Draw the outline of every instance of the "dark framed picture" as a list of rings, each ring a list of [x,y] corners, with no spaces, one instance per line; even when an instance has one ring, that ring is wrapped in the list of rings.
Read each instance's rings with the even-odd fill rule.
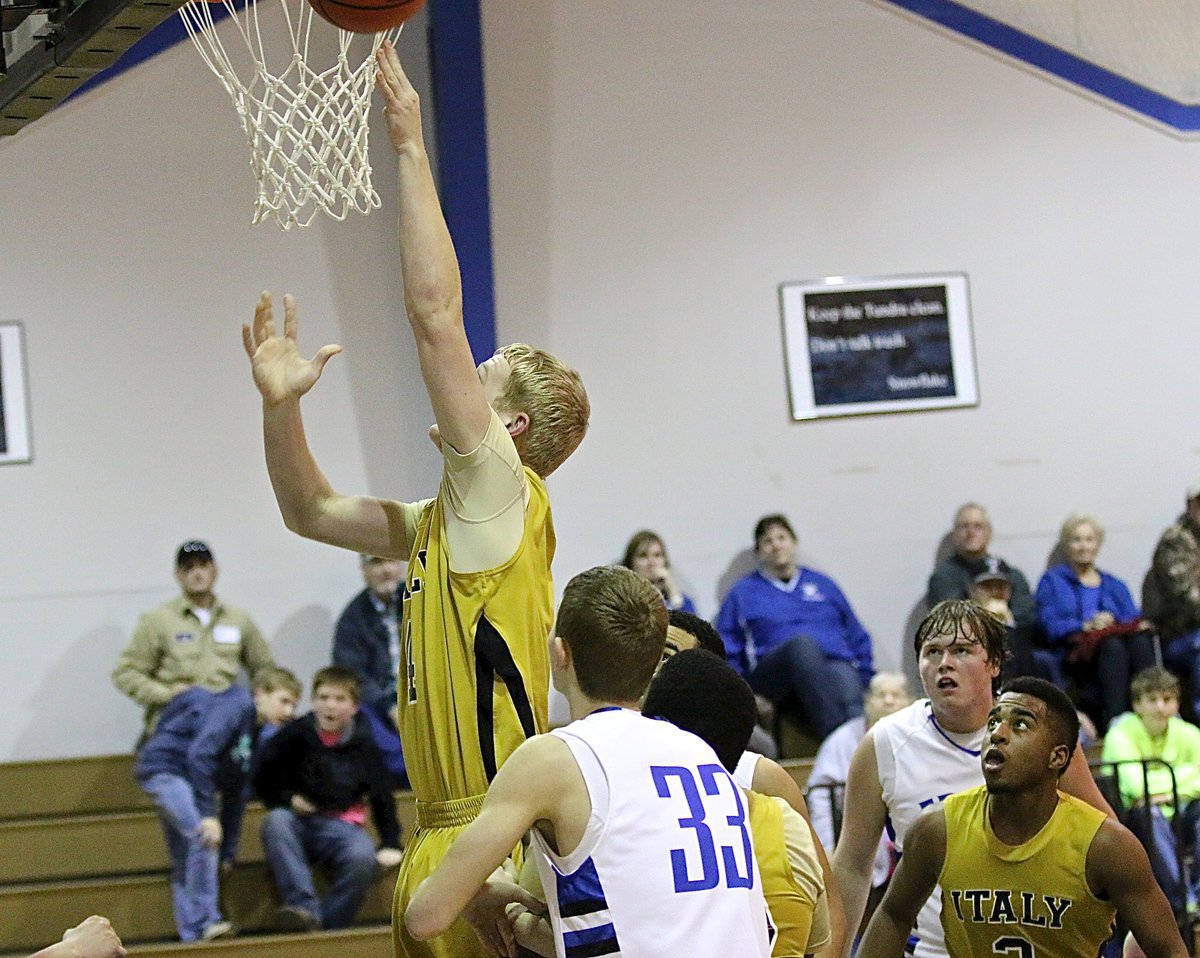
[[[31,462],[32,450],[28,387],[25,362],[23,325],[17,322],[0,322],[0,464]]]
[[[977,405],[978,398],[967,279],[963,273],[882,277],[829,277],[819,280],[780,284],[780,294],[785,355],[791,413],[794,420],[874,413],[912,411]]]

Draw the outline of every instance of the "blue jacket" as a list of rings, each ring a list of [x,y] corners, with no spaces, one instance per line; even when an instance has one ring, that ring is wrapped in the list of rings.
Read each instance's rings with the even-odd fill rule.
[[[233,686],[218,694],[195,686],[185,691],[168,702],[153,733],[138,752],[133,774],[141,783],[157,773],[168,773],[186,779],[192,787],[197,809],[203,818],[217,815],[217,792],[223,793],[221,817],[225,834],[222,844],[222,859],[233,859],[240,831],[242,813],[250,790],[251,759],[260,737],[256,711],[250,691],[242,686]]]
[[[817,642],[826,657],[851,662],[858,669],[865,685],[874,673],[871,637],[856,617],[846,597],[831,578],[808,568],[799,568],[799,582],[791,593],[779,589],[757,571],[736,582],[723,602],[715,624],[724,642],[730,664],[744,675],[753,669],[756,659],[797,635],[805,635]]]
[[[1083,593],[1085,588],[1069,565],[1064,563],[1049,568],[1042,576],[1037,588],[1036,595],[1039,617],[1046,633],[1052,643],[1061,643],[1068,635],[1081,631],[1083,622]],[[1111,613],[1118,624],[1139,618],[1139,611],[1126,584],[1115,576],[1101,571],[1099,610]]]
[[[353,670],[360,679],[360,700],[385,713],[396,705],[396,678],[390,653],[388,631],[373,603],[369,589],[364,589],[352,599],[343,611],[337,623],[332,650],[332,663]],[[399,607],[401,597],[398,590],[396,601]]]

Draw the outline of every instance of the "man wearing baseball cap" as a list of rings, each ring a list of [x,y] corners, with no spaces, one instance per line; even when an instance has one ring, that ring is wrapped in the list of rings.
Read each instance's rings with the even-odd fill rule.
[[[1165,664],[1174,672],[1190,680],[1192,696],[1192,716],[1200,714],[1200,481],[1192,484],[1185,492],[1186,509],[1171,527],[1165,530],[1156,546],[1151,567],[1144,584],[1143,597],[1143,615],[1157,626],[1163,645]]]
[[[1018,619],[1012,608],[1015,582],[1020,573],[995,556],[988,555],[982,561],[982,567],[970,581],[967,597],[984,608],[1006,625],[1009,657],[1002,666],[1002,682],[1020,676],[1035,675],[1062,687],[1065,683],[1061,668],[1053,655],[1047,650],[1038,647],[1036,622]]]
[[[218,571],[211,548],[200,540],[188,540],[176,550],[175,573],[182,595],[142,615],[127,648],[122,652],[112,673],[115,686],[146,709],[144,736],[154,729],[161,708],[174,696],[195,685],[217,693],[228,689],[243,667],[251,678],[261,669],[274,665],[271,650],[247,612],[219,601],[213,590]]]

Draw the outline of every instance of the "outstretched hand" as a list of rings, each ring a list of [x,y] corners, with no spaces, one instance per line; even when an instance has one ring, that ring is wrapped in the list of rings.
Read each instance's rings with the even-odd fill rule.
[[[411,144],[419,146],[423,143],[419,97],[405,73],[393,45],[388,41],[384,41],[375,54],[378,67],[375,83],[384,103],[384,114],[387,121],[389,138],[394,148],[398,153]]]
[[[300,398],[316,383],[329,359],[341,351],[340,345],[326,345],[311,359],[306,360],[300,355],[296,341],[298,325],[295,299],[290,293],[284,296],[284,327],[282,337],[276,333],[272,299],[270,292],[263,292],[256,306],[253,324],[243,324],[243,344],[251,362],[254,380],[266,404],[273,405]]]

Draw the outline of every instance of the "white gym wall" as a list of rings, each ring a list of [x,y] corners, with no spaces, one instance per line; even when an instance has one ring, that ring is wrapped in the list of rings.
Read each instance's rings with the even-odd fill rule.
[[[898,663],[903,634],[955,505],[972,497],[991,506],[998,550],[1037,581],[1061,519],[1075,507],[1095,511],[1110,528],[1101,563],[1137,587],[1157,535],[1182,506],[1182,488],[1200,475],[1200,448],[1189,421],[1197,400],[1195,298],[1200,149],[864,0],[753,0],[706,18],[690,0],[600,6],[578,0],[483,4],[499,340],[542,343],[582,369],[593,400],[593,428],[578,454],[550,480],[559,539],[557,586],[587,566],[616,559],[629,533],[646,525],[665,535],[676,568],[706,615],[716,611],[718,584],[763,512],[787,511],[800,534],[805,560],[837,577],[875,638],[881,665]],[[259,409],[237,330],[263,287],[301,297],[302,346],[345,345],[304,407],[312,446],[337,488],[413,499],[432,490],[439,464],[424,435],[430,416],[405,323],[395,261],[393,167],[379,124],[373,152],[384,210],[300,232],[249,224],[252,189],[246,146],[225,93],[185,43],[0,142],[0,318],[25,322],[35,462],[0,468],[0,662],[13,699],[0,735],[0,760],[126,751],[138,733],[139,709],[112,689],[108,672],[141,611],[174,595],[172,550],[189,536],[209,540],[221,565],[220,595],[251,610],[284,662],[307,677],[327,658],[333,618],[359,585],[355,557],[297,539],[278,520],[262,460]],[[970,274],[982,404],[977,409],[796,424],[788,422],[776,284],[827,275],[947,271]],[[425,89],[424,37],[410,28],[403,55]]]

